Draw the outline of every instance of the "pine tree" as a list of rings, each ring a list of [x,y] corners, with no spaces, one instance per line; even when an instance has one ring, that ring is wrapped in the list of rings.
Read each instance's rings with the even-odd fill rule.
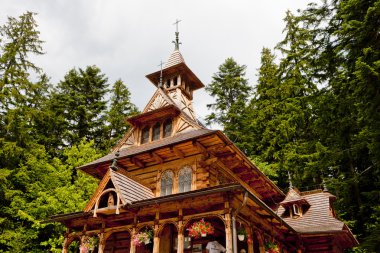
[[[261,64],[258,75],[258,83],[254,91],[254,96],[251,100],[248,109],[246,124],[249,130],[247,133],[251,138],[249,142],[251,144],[249,149],[248,154],[255,162],[257,165],[261,164],[265,164],[265,166],[260,166],[260,169],[266,168],[266,174],[274,180],[278,180],[277,175],[277,168],[276,163],[278,162],[275,155],[280,149],[280,139],[276,137],[279,122],[276,116],[278,113],[278,106],[281,100],[281,95],[280,84],[278,74],[278,67],[275,61],[275,55],[267,48],[263,48],[261,55]]]
[[[105,118],[106,116],[106,103],[105,96],[108,91],[108,87],[107,78],[97,66],[88,66],[85,70],[81,69],[72,69],[65,75],[64,79],[58,84],[57,88],[52,97],[52,107],[58,117],[62,114],[64,126],[60,126],[65,132],[63,133],[64,145],[71,146],[78,144],[83,138],[87,140],[94,140],[97,147],[104,141],[106,130]]]
[[[0,34],[1,38],[0,43],[0,113],[2,113],[13,106],[16,106],[20,104],[26,104],[28,98],[33,97],[34,88],[32,83],[29,81],[29,77],[32,72],[39,74],[42,70],[28,58],[32,55],[39,55],[43,54],[42,47],[42,42],[39,37],[39,33],[36,22],[34,18],[35,13],[28,12],[18,17],[20,18],[8,17],[8,22],[0,27]]]
[[[247,144],[243,138],[244,126],[242,121],[250,95],[252,88],[248,85],[248,81],[245,77],[246,66],[237,64],[232,58],[227,58],[223,64],[219,66],[219,71],[213,75],[211,83],[206,87],[206,91],[208,91],[212,97],[216,98],[215,103],[206,106],[214,111],[206,117],[207,124],[218,124],[222,126],[227,136],[238,145],[244,151]]]

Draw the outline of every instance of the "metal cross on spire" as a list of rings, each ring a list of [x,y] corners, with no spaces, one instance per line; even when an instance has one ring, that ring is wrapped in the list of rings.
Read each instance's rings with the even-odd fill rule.
[[[176,36],[176,40],[171,42],[175,44],[175,50],[179,50],[179,45],[183,43],[179,42],[179,35],[178,26],[179,22],[183,21],[181,20],[176,19],[176,22],[172,24],[175,25],[176,25],[176,30],[175,34]]]
[[[164,62],[161,60],[159,65],[157,66],[160,66],[160,78],[158,87],[161,88],[162,88],[163,84],[162,83],[163,79],[162,81],[162,74],[163,66]]]

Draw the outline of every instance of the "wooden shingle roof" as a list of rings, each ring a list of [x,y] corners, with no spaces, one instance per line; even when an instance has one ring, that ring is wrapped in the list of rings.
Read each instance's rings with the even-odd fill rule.
[[[308,201],[304,198],[298,190],[299,189],[294,188],[290,188],[290,189],[285,198],[280,204],[283,206],[289,205],[295,203],[305,204],[309,205]]]
[[[183,57],[179,50],[175,50],[170,56],[165,65],[165,69],[178,64],[180,63],[184,63],[185,62]]]
[[[343,231],[345,224],[334,217],[330,204],[330,197],[335,197],[327,192],[319,191],[310,193],[312,194],[301,195],[311,206],[303,213],[302,217],[293,218],[289,217],[284,217],[285,212],[285,208],[282,206],[279,207],[278,212],[286,222],[294,228],[297,232],[304,233],[308,233],[312,232],[315,233],[319,232],[338,231]]]
[[[217,132],[217,130],[199,129],[175,135],[171,137],[162,139],[157,141],[145,144],[139,146],[135,146],[125,149],[120,150],[119,159],[126,157],[143,153],[147,151],[151,151],[157,149],[184,141],[189,140]],[[85,169],[96,165],[106,163],[111,163],[115,156],[116,151],[94,161],[77,168],[91,174],[91,172]]]
[[[123,204],[129,204],[133,202],[138,201],[154,198],[154,195],[152,191],[147,187],[137,182],[130,178],[120,171],[115,171],[111,169],[110,170],[110,174],[112,182],[114,186],[119,193]]]

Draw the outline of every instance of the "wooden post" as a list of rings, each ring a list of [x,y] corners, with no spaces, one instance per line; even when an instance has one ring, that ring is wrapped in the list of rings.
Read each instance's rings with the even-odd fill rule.
[[[265,253],[265,249],[264,240],[262,236],[259,232],[257,232],[255,233],[258,240],[259,246],[259,253]]]
[[[136,233],[136,229],[137,228],[133,227],[131,232],[131,236],[130,249],[130,253],[135,253],[136,251],[136,247],[133,243],[133,238]]]
[[[99,242],[98,249],[98,253],[102,253],[104,252],[105,244],[106,246],[106,241],[104,233],[100,233],[99,236]]]
[[[183,221],[179,221],[178,224],[178,236],[177,241],[178,239],[177,249],[177,253],[183,253],[184,251],[184,236],[183,225]]]
[[[159,225],[155,225],[154,228],[154,239],[153,244],[154,242],[153,249],[153,253],[159,253],[159,246],[160,242],[159,233]]]
[[[250,242],[248,242],[248,238],[247,237],[248,253],[254,253],[254,249],[253,238],[252,234],[253,230],[252,232],[252,227],[250,226],[245,226],[246,228],[247,235],[251,238]]]
[[[225,225],[226,243],[226,253],[230,253],[234,252],[232,250],[233,243],[232,240],[233,240],[232,236],[231,223],[231,215],[232,214],[228,213],[226,214],[225,215]]]

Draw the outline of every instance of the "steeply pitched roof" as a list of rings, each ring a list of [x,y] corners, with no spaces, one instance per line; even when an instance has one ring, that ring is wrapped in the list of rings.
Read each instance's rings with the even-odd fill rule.
[[[170,56],[165,65],[165,69],[178,64],[180,63],[184,63],[185,62],[183,57],[179,50],[175,50]]]
[[[345,224],[334,217],[330,208],[330,199],[333,195],[326,192],[319,191],[314,193],[304,195],[300,195],[310,204],[310,207],[303,213],[302,217],[293,218],[289,217],[283,217],[284,220],[290,225],[298,232],[303,233],[313,233],[333,231],[342,231],[345,225]],[[280,206],[277,212],[283,216],[285,212],[285,208],[282,206]]]
[[[285,198],[280,204],[283,206],[294,203],[307,204],[309,204],[307,200],[302,196],[301,197],[301,193],[298,190],[294,188],[290,188],[290,189],[287,194]]]
[[[120,168],[117,172],[111,169],[110,170],[110,174],[112,182],[119,193],[123,204],[129,204],[136,201],[139,201],[153,198],[154,196],[153,192],[147,187],[133,180],[124,174]]]

